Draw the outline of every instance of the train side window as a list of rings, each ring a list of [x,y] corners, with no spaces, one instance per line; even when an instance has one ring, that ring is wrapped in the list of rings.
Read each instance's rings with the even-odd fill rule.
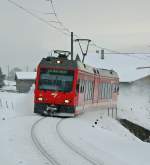
[[[99,95],[101,96],[99,96],[101,100],[102,98],[102,83],[100,81],[99,88],[99,93],[100,91]]]
[[[112,98],[112,94],[111,85],[109,82],[108,91],[109,91],[108,94],[109,92],[109,97],[107,98],[111,99]]]
[[[109,84],[110,86],[109,82],[107,86],[109,88],[107,90],[108,94],[107,99],[110,99],[110,95]]]
[[[106,83],[103,84],[104,92],[103,97],[105,100],[106,96]]]
[[[85,100],[88,100],[88,80],[85,80]]]
[[[78,80],[76,86],[76,92],[79,93],[79,90],[80,80]]]
[[[105,99],[107,99],[107,94],[108,96],[107,89],[107,83],[105,83]]]
[[[101,93],[101,98],[104,99],[104,84],[103,82],[101,88],[102,86],[101,90],[102,88]]]
[[[89,90],[89,98],[87,99],[91,100],[91,81],[89,81],[89,86],[88,84]]]
[[[98,98],[101,98],[101,84],[99,82],[98,89]]]
[[[89,86],[88,84],[89,90],[89,98],[88,98],[90,101],[91,97],[91,81],[89,81]]]
[[[107,99],[107,83],[105,83],[105,94],[104,98]]]
[[[84,83],[82,86],[82,90],[84,93]]]
[[[115,84],[115,93],[118,93],[119,91],[119,85],[117,84]]]
[[[100,84],[98,84],[98,98],[100,98],[100,90],[101,92],[100,88]]]
[[[113,84],[113,93],[117,93],[119,90],[119,86],[117,84]]]
[[[108,95],[108,84],[107,86],[108,83],[106,81],[105,85],[104,89],[105,87],[104,92],[105,90],[104,94],[104,98],[107,99]]]
[[[111,84],[111,92],[113,95],[114,91],[113,84]]]
[[[92,98],[92,81],[90,81],[90,101]]]
[[[88,89],[88,101],[90,98],[90,82],[88,80],[88,87],[87,85]]]
[[[92,80],[92,99],[94,95],[94,82]]]
[[[115,84],[112,84],[112,92],[115,93]]]
[[[106,99],[108,99],[108,83],[106,83]]]
[[[109,91],[110,97],[109,97],[111,100],[112,96],[111,84],[109,84]]]
[[[103,97],[102,93],[103,91],[103,83],[101,83],[101,100]]]
[[[82,93],[82,80],[80,80],[79,88],[79,92]]]
[[[119,92],[119,85],[117,85],[117,92]]]
[[[80,93],[83,93],[84,91],[84,82],[85,81],[81,80],[80,87]]]

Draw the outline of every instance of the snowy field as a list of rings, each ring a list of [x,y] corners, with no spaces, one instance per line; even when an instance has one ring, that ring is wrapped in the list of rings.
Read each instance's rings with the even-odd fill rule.
[[[38,115],[33,114],[33,91],[27,94],[0,92],[0,143],[1,148],[0,155],[0,164],[5,165],[34,165],[32,164],[41,165],[49,165],[53,164],[66,165],[88,165],[92,164],[99,165],[150,165],[150,144],[141,141],[133,135],[116,120],[112,117],[108,117],[107,110],[91,109],[85,113],[75,118],[71,118],[65,119],[48,117],[44,118]],[[125,94],[119,101],[118,117],[129,119],[150,128],[150,110],[149,103],[139,104],[139,107],[131,106],[126,107],[123,101],[125,98]],[[93,124],[97,120],[97,125]],[[45,152],[45,157],[43,153],[43,152]]]
[[[133,85],[132,88],[131,87],[128,91],[126,88],[121,89],[120,92],[118,102],[119,111],[118,112],[120,118],[125,118],[146,128],[150,130],[150,90],[149,86],[143,86],[141,89],[139,86]]]

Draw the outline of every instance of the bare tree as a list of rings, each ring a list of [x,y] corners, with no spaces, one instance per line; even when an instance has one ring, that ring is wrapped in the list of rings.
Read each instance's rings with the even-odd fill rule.
[[[5,76],[2,72],[1,66],[0,68],[0,89],[3,85],[4,87],[4,82]]]

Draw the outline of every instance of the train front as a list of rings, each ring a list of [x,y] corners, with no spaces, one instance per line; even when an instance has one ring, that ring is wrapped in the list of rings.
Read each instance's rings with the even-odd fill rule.
[[[37,72],[37,76],[35,86],[34,108],[34,110],[35,114],[36,113],[53,116],[74,116],[75,114],[75,100],[76,95],[75,92],[76,80],[75,82],[76,77],[75,70],[72,66],[73,66],[72,62],[69,60],[57,58],[52,58],[52,57],[48,59],[50,60],[43,59],[43,60],[39,66]]]

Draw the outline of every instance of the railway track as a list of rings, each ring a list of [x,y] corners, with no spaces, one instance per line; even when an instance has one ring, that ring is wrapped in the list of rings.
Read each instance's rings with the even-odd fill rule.
[[[90,156],[86,154],[86,153],[81,150],[82,149],[76,146],[67,139],[65,137],[61,132],[60,126],[64,119],[60,119],[56,124],[56,132],[60,140],[60,142],[61,142],[68,148],[73,152],[77,154],[77,156],[81,157],[81,159],[83,159],[88,163],[86,164],[97,165],[105,165],[102,162],[100,163],[95,160]],[[46,151],[46,150],[39,141],[36,135],[36,131],[35,130],[38,124],[40,124],[41,121],[45,119],[45,118],[42,117],[33,124],[31,130],[31,136],[34,143],[37,148],[46,159],[53,165],[65,165],[63,164],[58,162],[56,157],[52,156],[51,154]]]
[[[82,149],[74,145],[72,142],[65,138],[61,132],[60,127],[61,123],[63,120],[62,119],[57,123],[56,128],[56,130],[58,134],[59,137],[66,146],[68,146],[68,148],[69,148],[77,154],[80,155],[80,156],[91,164],[94,165],[104,165],[104,163],[100,162],[102,163],[100,163],[95,160],[90,156],[83,151],[82,150]]]
[[[38,124],[43,120],[46,118],[43,117],[41,118],[35,122],[32,126],[31,131],[31,136],[33,141],[35,145],[44,157],[53,165],[60,165],[59,161],[58,163],[56,159],[57,158],[55,158],[48,153],[39,141],[37,137],[36,136],[35,129]]]

